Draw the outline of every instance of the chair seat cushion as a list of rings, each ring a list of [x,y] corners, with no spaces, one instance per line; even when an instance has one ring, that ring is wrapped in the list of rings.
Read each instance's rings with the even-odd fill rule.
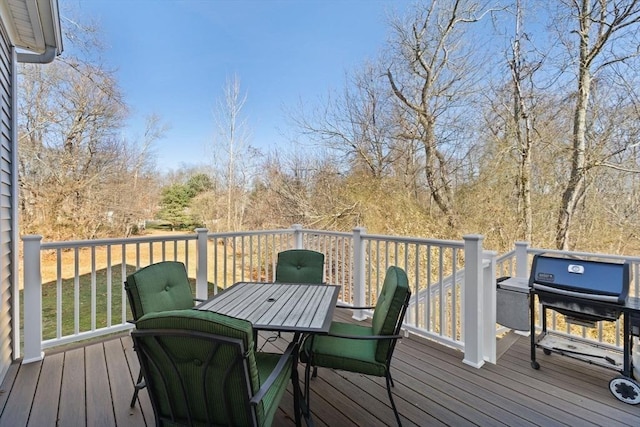
[[[311,353],[313,360],[313,365],[361,373],[366,375],[385,376],[386,366],[375,359],[378,340],[372,339],[354,339],[334,337],[330,334],[362,336],[373,336],[373,329],[368,326],[338,322],[332,322],[328,335],[318,335],[306,339],[300,357],[302,363],[307,363]]]

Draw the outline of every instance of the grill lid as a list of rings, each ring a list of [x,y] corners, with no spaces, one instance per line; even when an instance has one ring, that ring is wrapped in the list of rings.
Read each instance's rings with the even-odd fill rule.
[[[628,262],[606,262],[554,256],[542,254],[536,254],[533,260],[530,278],[530,287],[539,290],[569,297],[610,302],[618,304],[624,304],[627,297],[630,279]]]

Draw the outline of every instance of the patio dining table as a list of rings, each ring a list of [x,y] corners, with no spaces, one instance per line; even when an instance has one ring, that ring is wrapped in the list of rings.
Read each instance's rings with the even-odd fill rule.
[[[244,282],[238,282],[197,306],[198,309],[212,311],[250,321],[256,330],[285,332],[289,331],[300,334],[319,333],[327,333],[330,327],[340,288],[339,286],[319,284]]]
[[[197,306],[196,309],[212,311],[234,317],[250,321],[255,331],[294,332],[294,342],[300,343],[303,336],[310,334],[323,334],[329,331],[340,288],[339,286],[324,284],[318,284],[247,282],[238,282]],[[298,385],[295,391],[296,397],[302,397],[301,408],[307,424],[312,426],[311,416],[307,408],[306,401],[299,388],[297,368],[293,372],[293,382]],[[297,366],[297,354],[294,360]]]

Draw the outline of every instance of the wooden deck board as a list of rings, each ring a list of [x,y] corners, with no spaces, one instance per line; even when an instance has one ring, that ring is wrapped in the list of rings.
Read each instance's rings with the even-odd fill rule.
[[[479,370],[466,366],[452,366],[449,371],[448,381],[453,381],[454,375],[479,387],[474,393],[492,399],[499,397],[504,398],[500,405],[505,408],[513,407],[512,412],[522,416],[524,411],[532,410],[526,417],[542,425],[571,424],[576,422],[576,411],[584,413],[587,408],[577,409],[570,404],[577,399],[574,392],[537,379],[539,372],[530,368],[529,357],[519,359],[518,365],[527,370],[527,374],[522,374],[516,371],[509,370],[503,360],[498,369],[494,366],[489,365]],[[580,420],[580,425],[592,425],[589,418]],[[538,414],[537,418],[532,418],[534,414]],[[598,425],[606,425],[605,421]]]
[[[462,363],[462,353],[414,336],[402,340],[397,347],[392,367],[392,374],[396,385],[392,392],[405,426],[562,426],[640,426],[640,406],[627,405],[614,398],[608,390],[608,381],[618,373],[557,355],[546,356],[540,351],[537,355],[541,370],[534,370],[530,365],[529,338],[521,337],[511,343],[495,365],[487,364],[479,370]],[[56,413],[59,426],[141,426],[154,424],[153,413],[146,389],[140,392],[139,401],[132,410],[128,407],[139,368],[130,337],[122,336],[47,356],[44,361],[23,365],[17,363],[11,366],[0,389],[0,426],[33,425],[56,425]],[[384,379],[320,368],[311,385],[311,407],[316,426],[374,426],[395,425],[395,419],[387,397]],[[275,426],[294,426],[292,388],[290,384],[275,418]],[[264,351],[283,351],[291,337],[283,332],[281,338],[264,346]],[[349,321],[349,315],[335,314],[340,320]],[[304,365],[299,365],[300,379],[304,380]]]
[[[348,377],[354,374],[330,371],[319,368],[317,377],[311,381],[310,400],[312,410],[323,400],[326,405],[332,411],[336,411],[356,425],[374,425],[381,422],[388,424],[394,419],[392,411],[386,404],[379,401],[366,390],[359,390],[350,383]],[[353,406],[352,401],[359,401],[361,405]],[[371,388],[377,387],[374,383]]]
[[[551,422],[552,418],[546,413],[544,405],[534,401],[534,405],[523,403],[521,399],[522,394],[516,392],[508,387],[509,383],[506,379],[487,376],[478,373],[476,369],[449,363],[445,364],[439,358],[433,364],[437,371],[430,370],[429,375],[439,380],[443,387],[447,387],[447,391],[462,402],[472,405],[475,409],[509,425],[528,425],[532,423],[539,425]]]
[[[86,368],[86,399],[87,419],[96,420],[95,426],[103,426],[107,427],[116,425],[113,407],[113,399],[107,371],[106,360],[104,354],[104,348],[102,344],[96,344],[87,347],[85,352]]]
[[[502,362],[501,368],[509,369],[510,377],[515,378],[523,384],[522,389],[533,397],[543,400],[550,406],[556,406],[559,410],[569,412],[568,419],[575,423],[577,418],[581,417],[583,425],[591,422],[597,425],[616,425],[616,420],[625,425],[633,425],[639,422],[638,416],[640,408],[625,404],[614,398],[608,391],[608,381],[618,373],[600,368],[592,369],[583,363],[571,361],[563,357],[559,358],[558,370],[554,372],[545,369],[535,370],[530,367],[527,352],[525,357],[506,359]],[[592,380],[597,377],[601,378],[600,384],[593,384]],[[635,413],[629,417],[629,410]],[[582,371],[577,369],[582,365]]]
[[[33,401],[42,363],[41,361],[21,366],[15,381],[12,387],[4,410],[0,419],[0,425],[5,426],[23,426],[27,424]]]
[[[0,387],[0,415],[5,411],[6,405],[11,394],[10,393],[19,371],[20,365],[19,363],[14,363],[9,366],[6,374],[4,379]],[[3,421],[3,417],[0,417],[0,426],[8,424]]]
[[[529,356],[528,352],[515,353],[504,360],[501,366],[508,368],[516,375],[522,375],[522,380],[539,386],[543,393],[550,385],[561,390],[562,396],[568,399],[582,411],[591,420],[603,418],[611,423],[619,422],[624,425],[638,423],[640,415],[640,407],[623,403],[614,398],[608,391],[608,384],[611,379],[618,375],[616,371],[599,368],[590,368],[586,376],[585,371],[586,364],[574,361],[568,363],[567,358],[559,355],[544,356],[541,351],[537,359],[541,364],[541,368],[536,371],[521,362],[526,353],[527,361]],[[582,408],[585,401],[590,403],[586,408]],[[524,350],[524,343],[522,342],[517,345]],[[527,345],[526,350],[530,349]]]
[[[65,426],[83,426],[86,422],[85,377],[84,348],[77,348],[64,353],[65,354],[58,414],[59,414],[58,425]]]
[[[64,354],[60,353],[46,357],[43,361],[37,388],[30,416],[28,422],[28,426],[38,427],[49,425],[55,425],[58,415],[58,397],[60,392]]]
[[[406,387],[406,392],[400,387],[393,391],[396,395],[400,395],[411,401],[428,403],[424,410],[442,420],[455,421],[455,425],[476,425],[480,423],[485,426],[496,426],[515,425],[516,423],[509,413],[501,408],[496,408],[488,414],[481,411],[484,407],[486,411],[486,401],[470,392],[465,390],[467,384],[453,384],[429,374],[415,370],[412,365],[397,362],[391,367],[396,368],[392,372],[396,381]],[[406,411],[402,411],[403,415],[409,416]]]
[[[582,425],[601,425],[614,422],[611,418],[604,416],[600,411],[592,409],[597,405],[597,399],[607,384],[603,384],[603,388],[593,389],[598,393],[588,393],[588,386],[578,387],[570,386],[554,377],[546,377],[543,372],[533,370],[528,364],[528,359],[524,359],[527,363],[523,363],[521,358],[511,365],[505,357],[500,366],[506,369],[510,368],[508,377],[505,381],[513,381],[514,391],[524,394],[541,402],[549,409],[549,413],[555,415],[557,420],[561,422],[565,420],[574,420],[576,415],[572,411],[579,411],[583,418]],[[593,403],[590,407],[582,408],[584,401],[592,401]]]
[[[421,379],[456,400],[454,405],[447,405],[447,407],[463,406],[472,406],[475,410],[494,418],[499,422],[509,425],[528,425],[530,422],[520,414],[529,412],[530,416],[539,418],[534,424],[538,425],[546,419],[546,415],[530,409],[519,404],[517,400],[518,395],[507,389],[500,383],[476,375],[478,370],[462,364],[460,357],[455,351],[450,352],[445,348],[426,353],[429,349],[418,348],[409,340],[405,340],[401,351],[403,355],[401,359],[412,366],[414,370],[420,370],[424,365],[426,378]]]
[[[125,390],[132,387],[132,377],[128,367],[126,358],[121,340],[112,340],[104,342],[105,353],[108,370],[108,376],[111,389],[116,390]],[[113,405],[116,425],[121,426],[137,426],[144,425],[144,418],[142,412],[134,408],[130,408],[131,395],[126,393],[118,393],[113,395]]]

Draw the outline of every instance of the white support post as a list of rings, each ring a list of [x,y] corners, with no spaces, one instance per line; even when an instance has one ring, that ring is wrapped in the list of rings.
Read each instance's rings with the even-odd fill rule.
[[[361,307],[366,305],[365,278],[365,256],[364,243],[362,236],[365,232],[365,228],[361,227],[356,227],[353,230],[353,276],[354,283],[353,292],[353,304],[357,307]],[[363,310],[354,310],[353,319],[360,321],[366,319],[366,317]]]
[[[495,364],[497,359],[496,350],[496,324],[497,296],[496,273],[496,263],[497,253],[493,251],[484,251],[483,276],[483,281],[484,291],[482,294],[484,297],[483,338],[484,361]]]
[[[204,228],[197,228],[195,230],[197,234],[196,266],[196,298],[201,299],[208,299],[208,255],[208,229]],[[214,294],[217,293],[217,285],[214,288]]]
[[[515,245],[516,269],[516,277],[522,279],[529,280],[529,261],[528,256],[529,242],[516,242]],[[530,331],[515,330],[515,333],[524,336],[529,336]],[[530,294],[528,298],[531,298]]]
[[[483,308],[483,274],[482,270],[483,236],[477,235],[468,235],[463,236],[464,242],[464,249],[465,269],[463,298],[464,332],[464,356],[463,363],[479,368],[484,364],[483,337],[483,317],[485,314]]]
[[[515,245],[516,269],[516,277],[521,278],[528,278],[528,268],[529,270],[528,254],[529,242],[516,242]]]
[[[42,287],[41,264],[41,252],[40,248],[41,244],[42,236],[38,235],[31,235],[22,237],[24,252],[24,336],[24,353],[23,364],[40,361],[44,358],[44,354],[42,350]]]
[[[291,228],[293,229],[293,233],[294,249],[304,249],[303,244],[303,240],[302,225],[298,224],[293,224]]]

